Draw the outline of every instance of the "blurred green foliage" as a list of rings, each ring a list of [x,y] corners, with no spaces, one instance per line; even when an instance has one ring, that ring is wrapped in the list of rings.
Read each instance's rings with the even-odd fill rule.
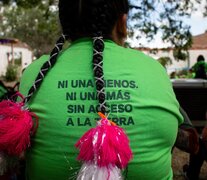
[[[10,64],[7,66],[7,70],[5,76],[5,80],[9,82],[11,81],[15,81],[17,77],[17,66]]]
[[[158,59],[158,63],[159,61],[161,65],[166,68],[166,66],[172,64],[172,61],[170,57],[161,57]]]
[[[51,50],[56,40],[60,33],[57,9],[54,3],[54,6],[50,6],[45,0],[44,4],[43,1],[39,2],[38,0],[31,0],[27,1],[27,0],[23,1],[17,0],[18,6],[4,6],[4,10],[2,14],[2,22],[3,22],[0,26],[0,32],[4,32],[3,36],[8,37],[16,38],[28,44],[34,51],[34,56],[38,57],[43,54],[47,53],[48,54]],[[34,3],[33,5],[32,7],[32,3]]]

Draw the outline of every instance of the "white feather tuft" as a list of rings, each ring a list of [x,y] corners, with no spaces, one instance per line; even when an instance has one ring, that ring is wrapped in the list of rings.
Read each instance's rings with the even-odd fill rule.
[[[99,167],[96,165],[92,163],[84,163],[81,168],[78,174],[77,179],[78,180],[123,180],[122,176],[121,171],[118,167],[110,165],[107,167]]]

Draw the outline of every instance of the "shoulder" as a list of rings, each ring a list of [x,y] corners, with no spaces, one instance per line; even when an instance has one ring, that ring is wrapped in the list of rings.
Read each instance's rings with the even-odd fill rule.
[[[49,56],[48,55],[44,55],[42,56],[38,59],[32,62],[24,71],[20,81],[20,92],[25,95],[26,91],[31,87],[34,82],[35,79],[38,73],[41,68],[41,67],[44,63],[45,62],[48,60]]]
[[[38,71],[39,73],[39,71],[41,67],[44,63],[45,62],[48,60],[49,56],[50,55],[44,55],[42,56],[38,59],[35,60],[25,69],[22,77],[27,76],[25,75],[31,74],[29,75],[36,74]]]
[[[114,43],[106,43],[106,49],[110,49],[109,50],[113,49],[113,51],[111,51],[111,53],[118,52],[119,56],[122,56],[124,59],[124,57],[128,57],[128,59],[142,59],[146,61],[148,61],[154,63],[154,62],[157,63],[157,61],[153,58],[147,55],[141,51],[133,48],[128,48],[120,46]]]
[[[130,48],[119,47],[119,52],[122,52],[120,53],[121,58],[127,60],[127,63],[131,62],[130,63],[133,65],[135,65],[147,68],[159,69],[165,70],[164,68],[157,60],[141,51],[136,49]]]
[[[44,55],[39,58],[33,61],[25,70],[23,74],[24,76],[24,74],[32,71],[37,69],[38,67],[41,68],[42,64],[48,60],[49,56],[50,55]]]

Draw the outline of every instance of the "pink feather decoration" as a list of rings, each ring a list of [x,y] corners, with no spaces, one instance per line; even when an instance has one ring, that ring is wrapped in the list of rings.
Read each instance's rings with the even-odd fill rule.
[[[79,150],[78,160],[80,160],[86,162],[94,162],[100,167],[108,167],[109,165],[116,166],[121,169],[125,168],[132,157],[132,152],[129,146],[129,141],[123,129],[117,126],[112,122],[111,122],[102,114],[98,114],[102,117],[100,121],[99,122],[98,120],[97,127],[91,129],[84,134],[75,145]]]
[[[30,145],[30,136],[36,129],[38,124],[37,121],[38,119],[36,115],[23,108],[24,104],[23,103],[19,103],[13,102],[9,100],[5,100],[1,102],[0,103],[0,151],[3,151],[10,155],[15,155],[20,156]],[[36,123],[33,122],[33,117],[36,121]],[[34,125],[35,123],[36,127],[34,129]]]

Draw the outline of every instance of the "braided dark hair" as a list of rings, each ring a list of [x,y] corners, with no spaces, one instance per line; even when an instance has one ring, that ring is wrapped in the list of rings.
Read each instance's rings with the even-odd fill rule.
[[[104,89],[104,82],[103,63],[104,39],[111,39],[112,30],[116,22],[120,16],[128,12],[129,5],[127,0],[90,0],[86,2],[83,0],[68,1],[66,0],[59,0],[59,16],[62,27],[63,34],[67,34],[72,41],[76,39],[82,37],[93,37],[93,66],[95,81],[96,83],[97,95],[99,103],[99,111],[105,114],[106,110],[105,94]],[[78,18],[74,18],[75,15]]]
[[[105,94],[104,89],[103,59],[104,43],[104,39],[112,39],[112,30],[119,17],[124,14],[128,13],[129,7],[128,0],[71,0],[59,0],[59,17],[62,28],[63,34],[57,42],[55,47],[50,55],[50,60],[44,63],[36,79],[34,85],[30,89],[28,95],[25,100],[27,103],[31,97],[42,82],[44,77],[48,71],[55,63],[59,52],[61,51],[64,41],[67,40],[73,41],[79,38],[84,37],[91,37],[93,40],[93,67],[98,99],[99,103],[99,111],[105,114],[106,110]]]
[[[49,60],[45,62],[41,68],[39,73],[38,74],[35,80],[35,81],[32,86],[29,90],[28,94],[24,100],[24,103],[26,103],[30,100],[32,96],[40,86],[42,83],[45,76],[50,69],[51,68],[55,65],[57,58],[58,55],[60,51],[61,51],[67,36],[66,36],[62,34],[62,35],[58,40],[56,43],[54,48],[50,54],[50,56]]]

